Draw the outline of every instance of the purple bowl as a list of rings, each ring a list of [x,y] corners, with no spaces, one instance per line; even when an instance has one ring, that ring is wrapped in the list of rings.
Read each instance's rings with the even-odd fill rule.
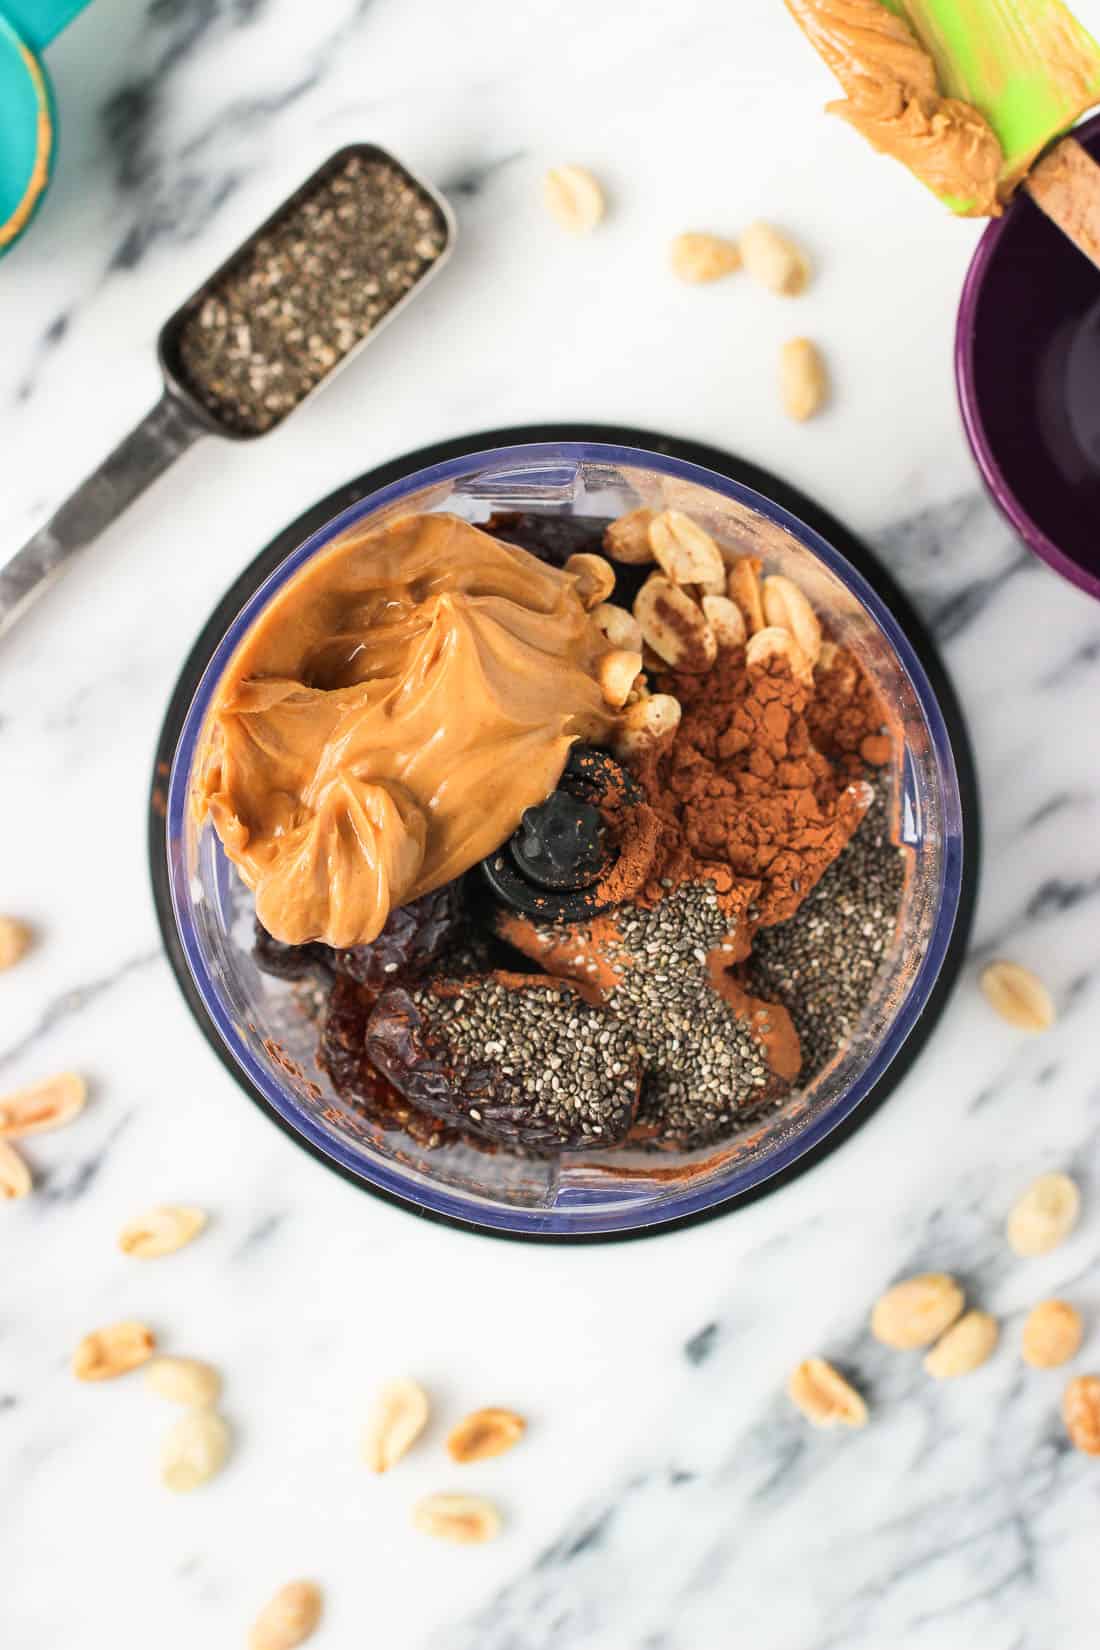
[[[1100,273],[1044,216],[1023,192],[982,237],[968,273],[961,300],[956,339],[956,374],[963,420],[974,455],[994,501],[1030,548],[1059,574],[1100,599]],[[1100,115],[1084,123],[1075,134],[1094,157],[1100,160]]]

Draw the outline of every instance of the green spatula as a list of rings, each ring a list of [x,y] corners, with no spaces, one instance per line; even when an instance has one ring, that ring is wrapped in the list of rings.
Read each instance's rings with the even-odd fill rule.
[[[925,144],[912,168],[953,211],[970,214],[995,211],[1021,184],[1087,255],[1100,265],[1100,169],[1074,139],[1061,137],[1088,110],[1100,102],[1100,47],[1060,0],[787,0],[788,7],[844,86],[849,102],[835,107],[876,142],[876,131],[898,131],[902,142],[879,144],[903,153],[903,143],[916,152],[914,137]],[[984,203],[940,184],[938,171],[926,159],[938,134],[941,140],[955,114],[967,119],[974,110],[980,118],[965,135],[974,150],[991,131],[1001,149],[994,191]],[[996,151],[990,143],[987,153],[997,167]],[[870,118],[859,115],[870,98]]]

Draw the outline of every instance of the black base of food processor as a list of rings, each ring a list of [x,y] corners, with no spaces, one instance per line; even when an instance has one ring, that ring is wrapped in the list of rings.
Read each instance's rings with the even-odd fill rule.
[[[796,1178],[842,1144],[893,1092],[923,1052],[943,1012],[965,960],[977,891],[980,850],[980,810],[975,768],[968,731],[957,696],[929,631],[903,591],[870,550],[841,523],[792,486],[762,468],[707,444],[629,427],[577,423],[511,427],[437,443],[388,462],[352,480],[312,506],[280,532],[237,577],[213,611],[190,652],[171,698],[157,746],[148,812],[148,842],[153,893],[163,941],[179,987],[204,1037],[244,1091],[297,1145],[365,1191],[423,1219],[469,1232],[537,1243],[578,1244],[617,1242],[652,1236],[700,1223],[765,1195]],[[945,720],[957,769],[962,807],[964,858],[958,913],[943,965],[918,1021],[897,1056],[861,1105],[820,1143],[791,1166],[762,1183],[709,1209],[632,1232],[575,1235],[509,1233],[426,1210],[364,1183],[300,1137],[248,1082],[207,1018],[187,965],[173,917],[167,865],[165,803],[170,766],[186,712],[209,660],[232,620],[259,585],[303,540],[337,514],[372,493],[428,466],[495,448],[565,441],[590,442],[650,450],[710,469],[756,491],[797,516],[843,554],[867,580],[901,626],[927,672]]]

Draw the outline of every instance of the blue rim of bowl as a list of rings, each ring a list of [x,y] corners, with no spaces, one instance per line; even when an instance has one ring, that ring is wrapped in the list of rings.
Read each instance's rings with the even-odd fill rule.
[[[952,941],[963,889],[964,853],[962,807],[956,766],[943,713],[927,673],[896,620],[860,571],[802,518],[755,489],[706,466],[650,449],[608,442],[562,438],[465,449],[461,454],[407,473],[357,500],[312,532],[263,579],[218,642],[193,695],[174,754],[167,789],[168,879],[175,930],[195,989],[222,1048],[277,1121],[315,1155],[358,1184],[411,1211],[469,1230],[502,1236],[577,1242],[622,1239],[672,1229],[718,1213],[791,1170],[853,1116],[901,1052],[929,1000]],[[753,508],[789,532],[843,581],[866,609],[893,648],[921,706],[941,771],[944,845],[933,939],[874,1059],[823,1117],[721,1187],[682,1196],[665,1218],[651,1210],[600,1217],[589,1230],[577,1231],[573,1225],[580,1211],[504,1211],[436,1185],[410,1191],[401,1174],[379,1160],[368,1166],[314,1124],[246,1048],[235,1046],[232,1021],[212,989],[198,949],[181,924],[178,895],[187,868],[171,859],[171,841],[182,834],[189,776],[198,735],[215,686],[239,641],[273,592],[308,559],[361,519],[421,488],[450,480],[482,465],[563,460],[641,466],[696,483]]]
[[[1028,547],[1065,579],[1095,598],[1100,599],[1100,574],[1090,573],[1066,553],[1047,535],[1020,501],[1005,472],[995,457],[979,410],[974,358],[976,317],[987,273],[1011,221],[1012,214],[1022,204],[1017,200],[999,220],[993,220],[980,238],[965,279],[959,305],[955,339],[955,373],[960,410],[967,438],[986,487],[998,509]],[[1100,113],[1076,128],[1075,136],[1086,143],[1100,136]]]

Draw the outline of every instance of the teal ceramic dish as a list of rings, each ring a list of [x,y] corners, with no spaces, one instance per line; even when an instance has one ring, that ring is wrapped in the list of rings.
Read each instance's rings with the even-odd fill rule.
[[[0,0],[0,258],[9,252],[29,226],[40,207],[52,177],[57,147],[58,125],[53,90],[41,54],[58,33],[86,6],[89,0]]]

